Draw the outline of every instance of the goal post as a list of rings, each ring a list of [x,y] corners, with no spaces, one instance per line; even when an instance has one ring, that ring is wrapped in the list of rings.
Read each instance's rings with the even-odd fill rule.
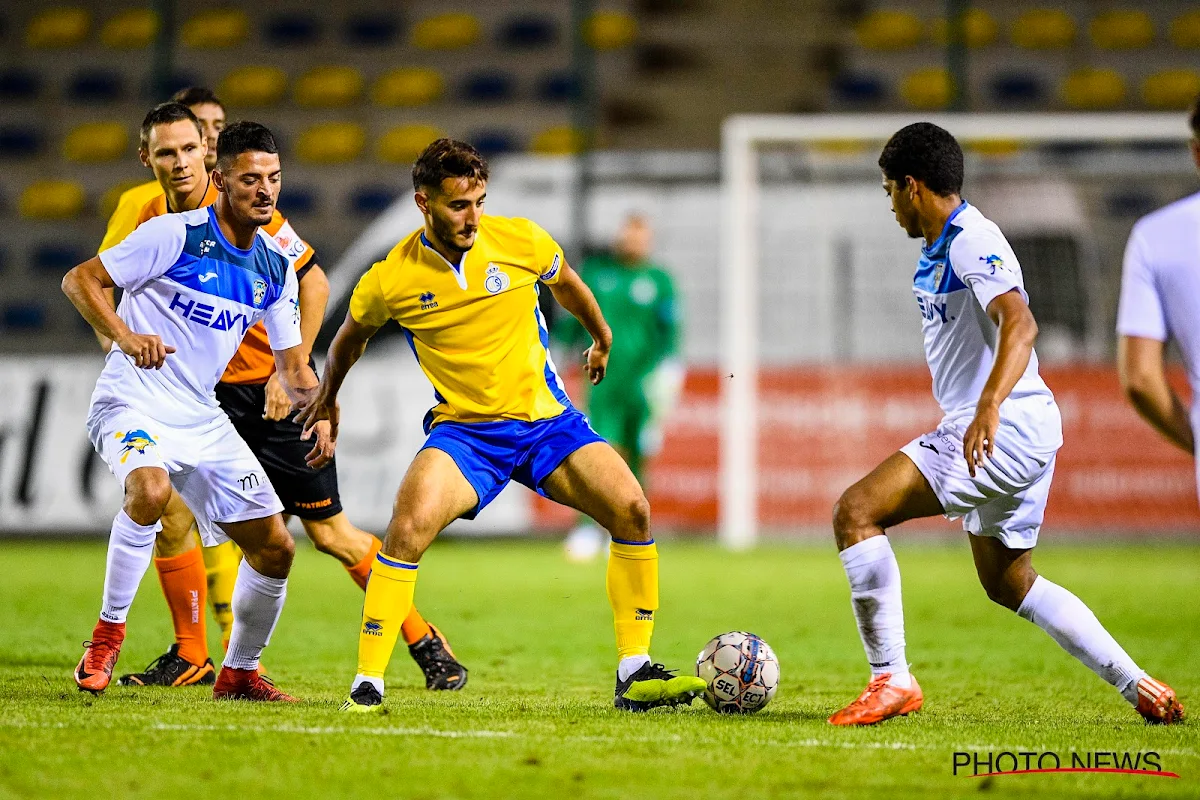
[[[928,115],[898,114],[736,115],[723,122],[721,145],[721,217],[719,329],[720,349],[720,403],[718,493],[718,538],[724,546],[734,549],[752,547],[759,538],[760,436],[770,431],[760,431],[760,281],[764,248],[760,220],[762,190],[761,157],[765,149],[780,147],[808,150],[824,142],[860,142],[875,146],[873,155],[893,133],[911,122],[929,121],[944,127],[963,142],[1012,141],[1024,147],[1074,144],[1184,144],[1190,136],[1184,113],[1046,113],[1024,114],[973,113]],[[860,176],[857,183],[864,184],[868,177]],[[886,202],[879,190],[879,204]]]

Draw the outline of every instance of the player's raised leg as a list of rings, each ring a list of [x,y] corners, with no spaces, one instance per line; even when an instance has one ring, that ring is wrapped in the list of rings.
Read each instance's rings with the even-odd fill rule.
[[[428,447],[417,454],[401,483],[382,550],[376,557],[366,589],[359,643],[358,667],[349,698],[342,706],[343,711],[370,712],[381,708],[384,691],[384,676],[402,626],[411,612],[420,558],[437,535],[452,521],[474,509],[479,502],[477,494],[448,453]]]
[[[1032,549],[1011,549],[998,537],[969,535],[977,573],[989,598],[1043,629],[1065,650],[1116,689],[1150,723],[1169,724],[1182,721],[1184,710],[1172,689],[1148,676],[1103,626],[1092,611],[1073,593],[1041,576],[1032,567]]]
[[[651,531],[649,503],[628,465],[607,442],[594,441],[570,453],[540,484],[548,497],[588,515],[609,532],[611,538],[606,585],[614,617],[618,655],[618,664],[614,705],[621,710],[640,711],[666,704],[689,703],[704,690],[704,681],[693,676],[678,676],[651,661],[649,654],[655,613],[659,605],[658,552]]]
[[[898,451],[845,492],[834,507],[833,526],[841,560],[850,584],[853,610],[872,676],[868,686],[855,701],[830,717],[829,722],[838,725],[870,724],[918,710],[924,701],[921,689],[909,672],[906,656],[900,571],[885,530],[906,520],[942,514],[942,506],[920,471],[908,457]]]

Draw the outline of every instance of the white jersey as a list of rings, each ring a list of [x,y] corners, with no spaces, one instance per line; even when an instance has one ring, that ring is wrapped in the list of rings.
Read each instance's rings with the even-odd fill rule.
[[[923,319],[924,349],[933,380],[933,393],[947,420],[971,418],[994,363],[999,331],[985,310],[1000,295],[1016,289],[1027,302],[1020,266],[1011,248],[998,227],[965,201],[950,217],[937,240],[924,246],[912,287]],[[1001,419],[1012,422],[1033,446],[1055,449],[1061,446],[1061,421],[1052,393],[1039,375],[1037,353],[1031,353],[1029,363],[1001,408]]]
[[[1200,192],[1171,204],[1143,218],[1134,226],[1126,248],[1117,323],[1117,334],[1163,341],[1174,338],[1184,360],[1193,396],[1200,396],[1200,249]],[[1192,403],[1192,430],[1200,430],[1200,403]]]
[[[98,255],[116,285],[125,291],[116,313],[134,333],[157,335],[177,352],[167,355],[162,369],[141,369],[115,345],[110,352],[92,397],[92,410],[113,405],[128,406],[167,424],[181,426],[202,423],[222,414],[214,394],[215,386],[250,326],[263,319],[273,351],[301,345],[297,279],[284,250],[260,228],[251,249],[241,250],[226,240],[217,223],[213,206],[149,219],[117,245]]]

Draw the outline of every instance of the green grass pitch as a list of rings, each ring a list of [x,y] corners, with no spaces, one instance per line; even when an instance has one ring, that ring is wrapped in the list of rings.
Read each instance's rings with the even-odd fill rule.
[[[402,646],[391,663],[385,716],[365,718],[337,713],[354,670],[361,594],[336,563],[306,547],[298,552],[287,605],[264,662],[281,687],[305,701],[297,707],[211,702],[206,689],[134,690],[115,686],[99,699],[77,692],[69,676],[99,607],[104,555],[102,543],[0,542],[0,797],[209,797],[620,798],[950,797],[959,796],[1200,797],[1200,719],[1172,728],[1148,728],[1121,698],[1030,624],[987,601],[977,584],[965,540],[954,545],[910,544],[895,536],[904,582],[910,660],[927,696],[923,712],[869,729],[834,729],[824,718],[859,692],[868,677],[834,546],[769,547],[736,556],[699,542],[662,541],[662,602],[652,655],[687,670],[707,638],[730,629],[748,629],[765,637],[780,657],[783,680],[773,705],[755,717],[723,718],[702,705],[633,716],[611,708],[614,656],[602,564],[569,565],[552,543],[459,541],[436,544],[423,561],[417,604],[448,636],[471,672],[468,688],[452,695],[427,693]],[[1200,546],[1152,544],[1043,547],[1034,561],[1046,575],[1080,595],[1141,664],[1176,688],[1193,714],[1200,713]],[[1115,775],[1013,775],[982,779],[952,775],[954,751],[1072,751],[1158,752],[1163,767],[1181,778]],[[134,605],[118,673],[141,668],[169,644],[169,621],[152,573]]]

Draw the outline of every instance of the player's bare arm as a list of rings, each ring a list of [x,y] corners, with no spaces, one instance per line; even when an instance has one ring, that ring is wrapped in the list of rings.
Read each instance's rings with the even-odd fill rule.
[[[987,313],[998,328],[998,341],[993,366],[977,404],[975,416],[964,435],[963,448],[970,475],[974,478],[976,467],[982,465],[985,457],[992,458],[996,433],[1000,420],[999,406],[1008,396],[1027,368],[1038,332],[1037,323],[1019,290],[1015,289],[997,297],[988,305]]]
[[[326,275],[318,265],[313,264],[305,268],[298,285],[298,295],[302,344],[305,361],[311,356],[312,348],[319,333],[324,316],[329,294],[329,285]],[[268,380],[265,386],[266,401],[263,415],[264,419],[275,421],[283,419],[291,413],[291,399],[283,388],[277,371]]]
[[[336,442],[339,412],[337,404],[337,395],[348,372],[365,351],[367,344],[380,328],[359,323],[349,312],[329,348],[320,385],[312,398],[297,404],[298,412],[294,418],[297,423],[305,428],[305,436],[319,421],[329,420],[331,438]]]
[[[316,375],[308,365],[309,349],[302,344],[282,351],[273,351],[276,365],[276,375],[282,388],[293,403],[299,403],[315,396],[319,382]],[[307,456],[305,462],[315,469],[323,466],[333,458],[335,443],[330,433],[330,425],[323,420],[306,427],[301,436],[306,441],[315,435],[316,440],[313,448]]]
[[[603,381],[612,344],[612,331],[603,316],[594,295],[574,269],[564,263],[561,276],[557,282],[548,285],[556,301],[582,324],[594,342],[585,352],[585,369],[592,384],[595,385]]]
[[[1164,436],[1168,441],[1190,454],[1195,453],[1195,441],[1189,418],[1189,411],[1167,380],[1165,366],[1165,342],[1145,337],[1121,336],[1118,343],[1118,371],[1123,391],[1141,417]]]
[[[175,347],[164,344],[160,336],[133,332],[116,313],[110,296],[115,284],[98,256],[74,267],[62,280],[62,290],[92,327],[98,335],[116,343],[125,354],[131,357],[138,368],[153,369],[161,368],[167,356],[175,352]]]

